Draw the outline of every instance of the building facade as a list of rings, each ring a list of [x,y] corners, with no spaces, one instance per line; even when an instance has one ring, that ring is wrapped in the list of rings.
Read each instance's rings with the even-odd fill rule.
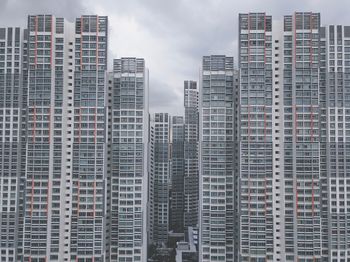
[[[1,261],[66,261],[70,260],[83,261],[105,261],[105,255],[105,177],[106,142],[105,95],[105,75],[107,68],[107,37],[108,25],[106,17],[92,16],[82,16],[73,23],[51,15],[30,15],[28,19],[27,29],[13,28],[1,28],[0,33],[0,49],[1,135],[1,195],[2,209],[1,224],[7,228],[1,228]]]
[[[233,131],[234,123],[234,76],[233,57],[228,57],[221,55],[214,55],[212,56],[204,56],[202,65],[201,76],[201,82],[199,104],[199,141],[200,145],[199,168],[200,179],[199,184],[200,221],[199,222],[200,232],[199,261],[234,261],[234,245],[236,233],[234,230],[235,221],[234,220],[235,191],[234,184],[234,135]]]
[[[147,261],[147,238],[148,224],[147,220],[148,214],[147,210],[148,204],[148,175],[149,120],[148,101],[148,70],[145,66],[145,61],[141,58],[123,58],[114,60],[114,64],[112,84],[111,129],[111,146],[110,201],[110,216],[109,227],[110,255],[108,259],[111,261]]]
[[[150,162],[150,179],[149,183],[150,205],[150,242],[154,245],[162,246],[166,244],[168,240],[168,235],[170,224],[170,185],[171,187],[170,175],[171,169],[170,148],[171,130],[170,132],[171,122],[171,116],[167,113],[155,113],[152,117],[150,127],[151,125]]]
[[[129,57],[114,60],[112,72],[107,73],[108,20],[105,16],[89,15],[76,18],[73,22],[51,15],[29,15],[27,29],[10,27],[0,29],[0,261],[76,261],[80,262],[125,261],[147,261],[149,243],[157,246],[155,257],[168,258],[171,254],[169,234],[173,241],[189,235],[193,228],[199,227],[199,261],[280,261],[297,262],[350,261],[350,142],[350,26],[338,25],[321,26],[320,13],[296,12],[279,21],[264,13],[239,14],[239,71],[234,69],[233,57],[215,55],[203,57],[199,85],[194,81],[184,81],[184,98],[185,116],[170,117],[168,113],[157,113],[149,118],[148,89],[148,73],[144,59]],[[189,257],[196,259],[196,251],[191,246]]]
[[[69,145],[72,140],[72,164],[71,167],[68,160],[67,169],[72,168],[72,208],[70,232],[70,245],[71,259],[83,261],[104,261],[106,249],[105,245],[106,233],[105,229],[106,219],[106,204],[107,154],[107,145],[106,136],[107,132],[106,99],[107,46],[108,42],[108,20],[106,16],[83,16],[76,19],[75,24],[74,55],[75,59],[74,66],[73,100],[74,132],[72,138],[70,132],[67,133],[67,149],[70,149]],[[68,109],[67,114],[69,127],[72,113]],[[68,90],[68,107],[71,106],[70,101],[70,90]],[[68,76],[68,87],[70,78]]]
[[[273,251],[274,210],[273,187],[273,163],[272,112],[273,108],[272,89],[272,38],[271,34],[272,22],[272,17],[259,14],[247,16],[241,13],[239,23],[240,33],[239,37],[240,51],[240,134],[240,175],[239,179],[240,187],[240,256],[242,261],[253,259],[260,261],[260,256],[271,260]]]
[[[346,225],[348,224],[347,191],[347,168],[348,98],[349,45],[350,27],[333,25],[322,27],[319,13],[297,12],[291,15],[284,16],[283,21],[274,21],[271,16],[261,13],[241,14],[239,20],[240,114],[240,173],[239,177],[240,189],[240,261],[347,261],[349,254]]]
[[[18,243],[22,243],[23,227],[23,185],[24,181],[23,177],[24,171],[23,164],[25,160],[25,144],[23,141],[23,129],[25,114],[23,111],[25,95],[23,92],[22,85],[24,80],[23,71],[24,61],[26,57],[23,51],[26,40],[24,34],[26,33],[20,28],[7,27],[9,28],[0,28],[0,156],[0,201],[1,205],[0,228],[0,261],[16,261],[20,256],[22,251],[19,247]]]
[[[24,261],[33,261],[42,259],[57,261],[61,259],[87,261],[91,259],[103,262],[105,255],[104,239],[105,209],[105,144],[105,78],[107,62],[107,17],[83,16],[74,23],[49,15],[38,15],[28,17],[28,88],[26,126],[25,201],[23,255]]]
[[[349,245],[349,214],[350,210],[349,205],[350,190],[349,171],[349,164],[350,104],[350,26],[336,25],[330,25],[320,28],[320,73],[319,80],[320,140],[320,179],[322,196],[320,200],[321,204],[321,210],[322,240],[321,238],[322,257],[324,260],[328,259],[335,261],[349,260],[350,256]]]
[[[184,233],[184,120],[183,116],[173,116],[172,119],[171,134],[172,138],[171,145],[171,188],[170,195],[171,199],[170,210],[170,230],[175,233]]]
[[[198,146],[199,132],[199,119],[198,104],[199,100],[197,82],[195,81],[184,81],[184,99],[185,115],[184,138],[184,210],[184,228],[186,232],[188,227],[198,227],[199,193],[199,182],[198,159],[199,154],[198,152],[199,144]]]

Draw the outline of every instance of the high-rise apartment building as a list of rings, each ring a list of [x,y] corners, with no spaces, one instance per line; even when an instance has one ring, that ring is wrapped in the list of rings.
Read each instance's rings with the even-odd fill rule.
[[[149,175],[148,168],[149,126],[148,95],[148,70],[145,66],[145,61],[141,58],[123,58],[114,60],[114,64],[112,81],[111,128],[111,145],[110,184],[109,188],[110,192],[110,216],[109,227],[110,255],[108,260],[113,261],[147,261],[147,232],[148,228],[147,217],[149,215],[147,211],[148,203],[148,179]]]
[[[234,256],[235,248],[234,243],[237,232],[234,232],[235,218],[234,211],[235,207],[234,168],[234,135],[233,131],[234,123],[234,74],[233,57],[228,57],[221,55],[214,55],[212,56],[204,56],[202,65],[201,76],[201,82],[199,104],[199,123],[200,129],[199,140],[200,145],[199,168],[200,180],[199,184],[200,222],[199,220],[200,234],[199,261],[234,261]]]
[[[175,233],[184,233],[184,120],[183,116],[172,116],[171,135],[171,187],[170,222],[170,230]]]
[[[104,230],[105,220],[105,150],[105,78],[107,62],[107,17],[83,16],[74,23],[49,15],[37,15],[28,17],[28,90],[26,128],[25,199],[23,257],[24,261],[38,261],[43,259],[52,261],[67,260],[86,261],[90,260],[103,261],[105,250],[104,244],[105,234]]]
[[[157,113],[151,118],[150,131],[150,152],[149,209],[150,216],[149,225],[149,236],[150,242],[154,245],[161,246],[165,244],[170,244],[168,233],[171,234],[170,238],[175,237],[181,238],[181,234],[185,234],[189,226],[198,224],[198,139],[199,122],[198,115],[198,94],[197,83],[194,81],[185,81],[184,86],[184,94],[185,116],[175,116],[171,117],[166,113]]]
[[[198,147],[199,131],[198,94],[197,81],[184,81],[184,99],[185,115],[184,138],[184,193],[184,228],[186,232],[188,227],[198,227],[198,212],[199,208],[198,204],[199,200],[199,184],[198,161]]]
[[[319,82],[320,146],[320,163],[321,211],[322,240],[321,238],[322,258],[325,261],[346,261],[350,259],[349,219],[350,205],[350,182],[349,178],[350,148],[349,140],[350,130],[350,26],[334,25],[319,28],[320,42],[320,51],[319,58],[320,69]]]
[[[74,53],[73,100],[74,112],[70,111],[71,88],[68,88],[68,96],[67,124],[70,129],[71,113],[74,117],[74,132],[67,132],[67,152],[71,150],[70,144],[72,140],[72,166],[68,157],[66,173],[72,167],[72,207],[70,231],[70,245],[71,259],[79,261],[105,261],[106,217],[106,198],[107,150],[106,133],[107,135],[106,96],[107,50],[108,38],[108,20],[106,16],[93,16],[78,17],[75,23]],[[70,71],[70,58],[68,54],[68,74]],[[70,86],[70,77],[68,77],[68,87]],[[71,50],[68,42],[68,53]],[[70,182],[68,177],[66,182]]]
[[[321,26],[320,13],[297,12],[278,21],[263,13],[239,14],[239,71],[234,69],[233,57],[221,55],[203,56],[199,87],[195,81],[184,81],[184,98],[185,116],[170,117],[168,113],[156,113],[149,120],[148,89],[148,73],[144,59],[129,57],[114,60],[112,72],[107,73],[108,18],[104,16],[81,16],[73,22],[51,15],[29,15],[27,29],[7,27],[0,30],[0,261],[22,261],[26,262],[59,261],[93,262],[114,261],[146,261],[148,243],[157,245],[151,259],[168,259],[171,255],[171,244],[199,226],[199,261],[276,261],[297,262],[350,261],[350,114],[350,26],[336,25]]]
[[[149,184],[150,228],[149,233],[150,243],[160,246],[165,245],[168,240],[168,235],[170,224],[169,218],[170,216],[170,185],[171,187],[170,174],[171,169],[170,162],[170,138],[171,116],[167,113],[155,113],[152,117],[150,123],[150,135],[151,139],[150,144],[150,168],[149,177],[150,175]]]
[[[107,17],[93,16],[82,16],[73,23],[51,15],[34,15],[28,17],[28,31],[17,28],[1,28],[0,33],[0,91],[2,95],[0,100],[1,168],[1,261],[107,261],[112,260],[145,261],[147,254],[147,231],[148,129],[148,72],[142,59],[129,58],[117,59],[107,85],[107,52],[108,26]]]
[[[249,15],[240,15],[239,26],[240,30],[239,37],[240,58],[239,56],[240,76],[240,161],[240,241],[240,256],[242,261],[249,261],[254,258],[259,262],[262,257],[271,260],[274,252],[274,231],[283,232],[280,225],[282,218],[280,212],[276,213],[275,196],[283,190],[281,185],[276,187],[273,172],[280,172],[281,167],[273,164],[273,147],[280,147],[281,141],[273,137],[283,135],[272,131],[272,120],[273,116],[272,111],[279,106],[279,101],[273,102],[273,74],[278,75],[283,70],[278,63],[274,64],[272,50],[272,17],[264,14],[251,14]],[[278,223],[274,225],[274,216],[279,216]],[[275,152],[282,152],[277,148]],[[282,210],[280,206],[277,210]],[[275,52],[280,51],[276,48]],[[279,205],[283,203],[278,201]],[[282,178],[279,182],[283,182]]]
[[[107,17],[83,16],[73,23],[51,15],[35,15],[28,17],[28,29],[12,28],[1,28],[0,33],[0,78],[1,156],[1,199],[2,206],[1,221],[1,261],[90,261],[104,261],[105,245],[105,161],[106,157],[105,150],[105,75],[107,63]]]
[[[239,18],[240,115],[240,173],[239,177],[240,189],[240,261],[346,261],[349,257],[347,233],[348,215],[347,187],[348,181],[346,173],[348,149],[347,143],[349,112],[349,83],[348,79],[350,60],[350,26],[332,26],[321,27],[320,14],[308,12],[303,13],[298,12],[284,17],[283,21],[273,21],[271,16],[261,13],[241,14]]]
[[[25,44],[24,29],[9,27],[7,28],[0,28],[0,200],[1,206],[0,215],[0,261],[16,261],[22,251],[18,243],[22,243],[23,227],[23,163],[25,159],[25,144],[22,140],[24,128],[22,126],[23,111],[23,103],[26,96],[23,92],[22,84],[24,80],[23,74],[23,68],[25,56],[23,49]]]
[[[273,261],[291,261],[317,259],[321,259],[320,158],[319,111],[319,37],[320,19],[319,14],[307,13],[296,13],[292,16],[285,16],[284,22],[272,21],[272,17],[262,13],[240,14],[240,64],[240,169],[240,241],[241,245],[240,249],[242,261],[265,259]]]

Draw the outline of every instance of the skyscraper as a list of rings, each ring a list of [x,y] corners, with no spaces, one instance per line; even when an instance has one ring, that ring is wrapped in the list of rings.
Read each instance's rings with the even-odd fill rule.
[[[107,143],[106,139],[107,129],[106,103],[105,99],[106,95],[107,50],[108,38],[108,17],[94,15],[77,18],[75,24],[75,38],[72,43],[75,48],[71,49],[68,41],[68,52],[74,50],[74,77],[73,90],[71,90],[69,76],[67,82],[63,79],[64,87],[68,81],[67,97],[68,95],[67,125],[70,129],[70,123],[74,124],[74,132],[68,131],[66,148],[69,157],[70,145],[72,140],[72,163],[67,157],[67,173],[72,167],[72,182],[67,177],[67,183],[71,182],[72,206],[70,233],[70,245],[71,259],[86,261],[91,259],[95,261],[104,261],[106,249],[105,245],[106,233],[105,227],[106,221],[106,204],[107,154]],[[74,111],[70,110],[71,103],[70,99],[73,99]],[[68,61],[68,73],[72,70],[70,61]],[[67,94],[63,90],[63,98]],[[71,122],[73,114],[75,121]],[[63,45],[67,48],[67,44]]]
[[[105,101],[105,76],[107,61],[107,17],[83,16],[74,23],[49,15],[38,15],[28,17],[28,86],[25,177],[26,181],[25,199],[23,261],[31,261],[38,259],[57,261],[63,259],[104,261],[104,244],[105,234],[103,230],[105,222],[104,193],[105,173]]]
[[[234,244],[236,232],[234,232],[234,197],[234,135],[233,131],[234,123],[234,78],[233,57],[228,57],[221,55],[214,55],[212,56],[204,56],[202,65],[199,107],[199,119],[200,133],[199,137],[200,147],[199,167],[200,181],[200,190],[199,194],[200,208],[200,222],[199,220],[200,234],[199,261],[234,261]]]
[[[199,154],[198,151],[199,127],[198,98],[198,90],[196,81],[184,81],[184,99],[185,115],[184,138],[184,210],[184,228],[186,232],[188,227],[197,227],[198,223],[198,212],[199,208],[198,203],[199,199],[198,195],[199,189],[198,158]]]
[[[0,230],[0,261],[15,261],[21,252],[18,243],[21,243],[23,228],[23,167],[25,148],[25,143],[22,143],[22,134],[23,100],[24,97],[22,85],[24,79],[22,73],[24,61],[24,56],[23,51],[25,39],[24,38],[24,29],[10,27],[6,28],[0,28],[0,142],[0,201],[1,205]]]
[[[319,87],[320,65],[320,48],[319,44],[320,34],[320,15],[316,13],[294,13],[296,14],[284,17],[283,33],[276,39],[271,40],[276,44],[285,43],[284,54],[279,54],[280,57],[285,58],[283,62],[283,78],[274,76],[273,83],[278,82],[280,78],[283,82],[282,94],[273,94],[284,99],[279,102],[282,106],[284,129],[283,138],[278,139],[283,142],[280,147],[284,161],[281,166],[285,169],[279,174],[274,173],[274,175],[281,175],[283,183],[279,186],[284,189],[285,194],[281,193],[284,204],[281,208],[285,213],[281,218],[286,223],[280,222],[283,227],[281,238],[285,237],[285,244],[281,246],[281,255],[285,252],[286,260],[315,259],[321,259],[321,220],[320,147],[319,121],[320,117],[320,92]],[[276,213],[276,224],[279,218]],[[277,140],[275,147],[280,144]],[[274,257],[280,255],[275,252]],[[274,68],[274,75],[277,70]],[[273,33],[275,27],[273,23]],[[280,85],[275,85],[275,89]],[[277,30],[282,31],[276,27]]]
[[[114,60],[112,73],[107,71],[108,17],[92,15],[79,17],[73,22],[50,15],[29,15],[27,29],[8,27],[0,30],[0,261],[76,261],[80,262],[127,261],[146,261],[148,242],[158,245],[151,259],[166,260],[171,257],[173,243],[185,235],[191,248],[183,241],[178,242],[178,253],[189,253],[182,258],[196,259],[197,224],[199,228],[199,261],[284,261],[291,262],[350,261],[350,79],[350,26],[336,25],[321,26],[320,13],[297,12],[277,22],[264,13],[248,13],[239,15],[239,71],[234,69],[233,57],[221,55],[203,56],[199,90],[195,81],[184,81],[184,98],[185,116],[171,116],[167,113],[157,113],[149,117],[148,92],[148,73],[144,59],[129,57]]]
[[[65,234],[60,233],[65,230],[65,221],[70,225],[70,220],[66,216],[66,208],[70,210],[70,201],[63,201],[66,197],[66,172],[71,176],[71,170],[67,171],[65,166],[66,160],[62,153],[65,148],[65,138],[68,132],[67,119],[63,115],[64,110],[66,115],[68,97],[63,97],[63,89],[67,92],[68,84],[63,85],[63,79],[67,80],[74,75],[68,72],[68,61],[63,62],[64,54],[69,52],[64,47],[64,41],[73,41],[74,37],[68,39],[69,32],[74,32],[74,25],[62,19],[48,15],[28,16],[28,87],[26,149],[25,179],[26,179],[23,253],[23,259],[27,261],[39,259],[58,261],[58,256],[69,250],[65,245]],[[66,253],[65,258],[70,258]],[[72,86],[73,80],[69,80]]]
[[[177,233],[184,233],[184,120],[183,116],[172,116],[171,135],[171,194],[170,217],[170,228],[172,232]]]
[[[145,61],[141,58],[122,58],[114,60],[113,76],[112,83],[111,140],[112,146],[111,150],[110,197],[110,217],[109,226],[110,256],[107,260],[132,261],[147,261],[147,234],[148,222],[147,224],[148,176],[149,119],[148,102],[148,70],[145,66]]]
[[[308,12],[303,13],[297,12],[292,15],[284,16],[283,21],[273,21],[271,16],[261,13],[241,14],[239,19],[240,91],[240,241],[240,260],[245,261],[260,260],[283,261],[340,261],[348,259],[346,228],[348,223],[347,192],[348,181],[346,171],[348,150],[347,139],[348,132],[349,94],[348,68],[349,62],[350,26],[332,26],[321,27],[320,14]]]
[[[281,142],[273,137],[282,135],[273,131],[272,120],[273,116],[272,111],[279,106],[279,100],[273,108],[273,94],[272,90],[273,72],[279,65],[272,62],[272,18],[262,13],[245,15],[241,14],[239,20],[239,43],[240,89],[240,182],[240,254],[242,261],[250,261],[250,259],[272,259],[274,250],[274,230],[281,230],[278,225],[274,224],[274,216],[278,216],[280,221],[281,212],[277,212],[275,202],[275,196],[281,193],[281,186],[274,188],[273,172],[280,172],[280,165],[273,166],[273,147],[279,147]],[[277,69],[276,75],[283,69]],[[281,152],[277,148],[274,152]],[[276,49],[276,53],[280,50]]]
[[[170,136],[171,118],[168,113],[156,113],[152,116],[150,127],[151,132],[150,155],[150,179],[149,183],[150,205],[150,240],[152,244],[160,246],[165,245],[168,240],[168,235],[170,224],[169,218],[170,216],[170,188],[171,184],[170,177],[171,168],[170,163]]]
[[[320,136],[320,177],[321,197],[320,201],[321,205],[322,245],[322,259],[327,260],[336,261],[349,260],[350,256],[349,251],[349,238],[350,186],[349,176],[350,146],[349,142],[350,130],[350,30],[350,26],[336,25],[328,25],[319,29],[320,41],[320,58],[319,92]]]

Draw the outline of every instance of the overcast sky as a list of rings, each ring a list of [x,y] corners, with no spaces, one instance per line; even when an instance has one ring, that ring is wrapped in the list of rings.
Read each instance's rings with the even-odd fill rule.
[[[231,55],[237,56],[237,40],[238,14],[242,12],[265,12],[274,16],[274,19],[281,19],[283,15],[290,14],[296,11],[306,11],[321,12],[321,18],[322,24],[343,24],[350,25],[350,0],[344,0],[186,0],[0,0],[0,27],[7,26],[26,26],[27,14],[41,14],[46,13],[64,17],[72,21],[75,17],[85,14],[109,15],[110,32],[109,37],[110,61],[114,58],[129,56],[144,57],[150,72],[150,106],[151,112],[168,112],[172,114],[183,114],[183,80],[198,80],[200,63],[202,55],[219,54]]]

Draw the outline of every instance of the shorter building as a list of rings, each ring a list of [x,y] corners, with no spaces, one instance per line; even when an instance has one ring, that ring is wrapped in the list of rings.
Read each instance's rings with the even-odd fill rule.
[[[187,241],[183,241],[177,242],[176,255],[176,262],[197,262],[198,260],[198,228],[188,227],[187,232],[188,232],[187,237]]]
[[[183,226],[185,230],[191,226],[193,227],[198,226],[198,214],[199,192],[199,180],[198,157],[199,121],[198,102],[198,90],[196,81],[186,80],[184,83],[184,106],[185,112],[184,135],[184,182],[183,180],[184,188],[184,210],[183,212],[184,222]]]
[[[170,117],[168,113],[156,113],[151,117],[150,132],[151,136],[150,151],[150,173],[149,186],[150,190],[149,193],[150,209],[149,213],[150,217],[150,243],[157,246],[165,246],[168,240],[169,223],[170,187],[171,182],[170,179]]]
[[[184,233],[184,120],[183,116],[172,116],[171,137],[171,184],[170,197],[171,195],[170,204],[170,230],[176,233]]]

